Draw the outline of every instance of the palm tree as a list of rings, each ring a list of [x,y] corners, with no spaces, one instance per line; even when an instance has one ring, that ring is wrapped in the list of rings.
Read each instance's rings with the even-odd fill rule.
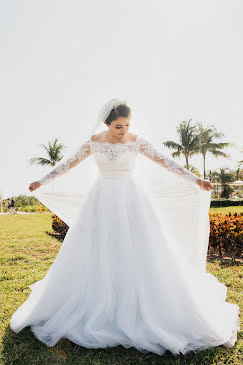
[[[241,172],[241,168],[239,164],[238,167],[235,171],[235,180],[239,180],[240,178]]]
[[[228,199],[231,192],[233,191],[228,184],[234,180],[234,172],[231,170],[227,168],[220,168],[216,178],[219,183],[221,184],[222,188],[221,197],[224,198]]]
[[[43,145],[44,144],[41,145],[45,150],[47,154],[47,158],[45,157],[41,157],[31,158],[29,163],[33,164],[42,165],[40,166],[50,165],[54,167],[64,156],[62,155],[62,151],[65,147],[62,143],[58,143],[58,139],[55,139],[53,143],[49,141],[47,146]],[[54,192],[54,181],[52,181],[52,192]]]
[[[179,142],[175,142],[170,140],[165,142],[163,142],[163,145],[170,149],[172,149],[176,151],[172,153],[172,157],[179,157],[182,155],[185,157],[186,161],[186,168],[189,169],[189,158],[193,155],[199,152],[198,143],[199,145],[199,138],[197,133],[196,126],[192,126],[191,123],[192,118],[188,120],[190,121],[185,121],[181,122],[177,128],[177,132],[179,136]]]
[[[59,143],[58,144],[58,139],[55,139],[53,143],[49,141],[48,143],[48,147],[43,144],[41,145],[45,150],[47,153],[47,158],[43,157],[41,157],[31,158],[30,161],[31,164],[35,164],[44,166],[47,165],[55,166],[57,162],[58,162],[63,158],[62,151],[65,147],[63,144]]]
[[[203,127],[201,123],[198,122],[197,125],[198,129],[199,143],[199,148],[200,152],[203,156],[203,168],[204,180],[206,177],[206,156],[207,152],[212,154],[216,157],[220,157],[229,158],[231,157],[227,154],[221,151],[223,149],[230,146],[233,146],[233,144],[224,142],[219,143],[214,141],[215,139],[219,139],[225,136],[222,132],[218,132],[214,126],[212,125],[205,128]]]

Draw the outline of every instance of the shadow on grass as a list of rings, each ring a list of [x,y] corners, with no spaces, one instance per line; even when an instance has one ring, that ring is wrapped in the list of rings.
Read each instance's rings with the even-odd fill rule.
[[[210,258],[207,258],[207,262],[214,263],[218,263],[220,267],[225,268],[237,266],[235,267],[241,267],[243,266],[243,262],[242,260],[238,260],[234,262],[230,259],[221,259],[217,257],[216,258],[212,257],[208,257]]]
[[[2,365],[56,365],[54,364],[86,365],[159,365],[163,364],[168,365],[197,365],[195,364],[209,365],[213,363],[218,363],[220,358],[224,364],[224,359],[229,360],[234,353],[234,349],[225,349],[221,347],[213,348],[196,353],[191,352],[184,356],[183,355],[175,356],[168,351],[162,356],[157,355],[151,352],[143,353],[133,348],[126,349],[121,345],[116,347],[103,349],[87,349],[76,344],[67,339],[62,339],[53,347],[48,347],[38,340],[31,331],[29,326],[17,334],[12,331],[8,324],[3,339],[3,352]]]
[[[64,237],[61,235],[57,233],[46,231],[45,230],[45,234],[47,234],[47,235],[52,237],[58,240],[58,241],[63,242],[65,237]]]

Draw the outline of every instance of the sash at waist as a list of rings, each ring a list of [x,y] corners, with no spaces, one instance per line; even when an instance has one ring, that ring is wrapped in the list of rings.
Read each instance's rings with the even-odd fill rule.
[[[134,172],[126,170],[124,171],[100,171],[100,175],[102,178],[117,179],[125,177],[130,177],[134,174],[132,173]]]

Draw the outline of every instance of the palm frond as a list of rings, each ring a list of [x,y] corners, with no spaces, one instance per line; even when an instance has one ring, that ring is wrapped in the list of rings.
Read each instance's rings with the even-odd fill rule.
[[[209,147],[207,148],[211,150],[214,149],[223,149],[229,147],[233,146],[231,145],[233,144],[225,142],[223,143],[215,143],[217,142],[213,143],[214,142],[210,143],[209,143],[205,145]]]
[[[175,151],[177,152],[174,152],[171,154],[173,158],[178,157],[182,156],[181,155],[181,152],[179,151]]]
[[[52,163],[51,161],[45,158],[39,157],[35,158],[31,158],[29,161],[31,165],[35,164],[44,166],[45,165],[51,165]]]
[[[221,151],[215,150],[214,149],[212,150],[209,149],[208,151],[214,155],[216,157],[221,157],[228,158],[232,157],[230,155],[225,153]]]
[[[161,143],[166,147],[170,149],[175,149],[179,151],[182,149],[182,146],[179,144],[173,141],[166,141]]]

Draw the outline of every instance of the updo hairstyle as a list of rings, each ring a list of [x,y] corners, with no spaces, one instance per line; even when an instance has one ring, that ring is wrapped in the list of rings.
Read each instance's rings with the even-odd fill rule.
[[[116,120],[120,117],[128,117],[131,115],[131,111],[130,107],[125,104],[120,104],[112,109],[109,115],[106,119],[105,122],[106,124],[110,125],[112,121]]]

